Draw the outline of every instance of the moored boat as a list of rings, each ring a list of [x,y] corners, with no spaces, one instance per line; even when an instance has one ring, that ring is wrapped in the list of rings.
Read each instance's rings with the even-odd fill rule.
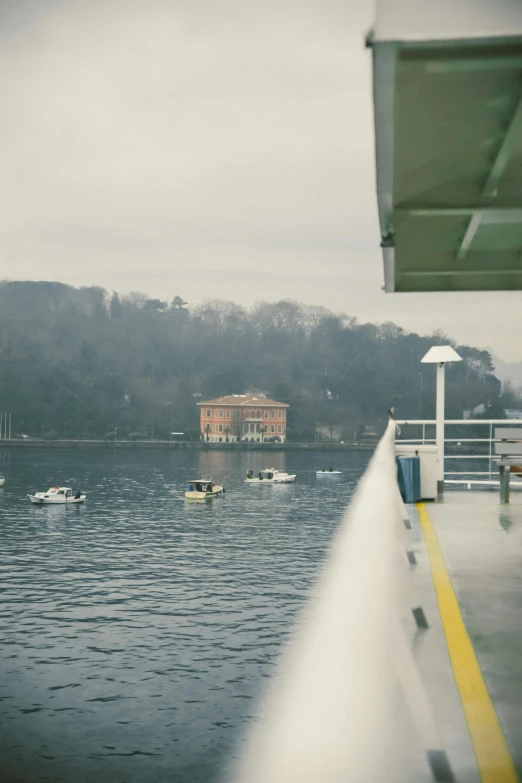
[[[316,476],[338,476],[342,475],[342,471],[336,470],[331,469],[333,468],[329,468],[329,470],[317,470],[316,472]]]
[[[38,505],[63,504],[74,504],[83,503],[86,499],[86,495],[78,491],[74,496],[71,488],[67,487],[53,486],[46,492],[38,492],[34,494],[28,494],[31,503]]]
[[[245,480],[245,483],[261,483],[265,484],[288,483],[294,482],[297,474],[289,474],[278,470],[274,468],[271,468],[260,471],[255,477],[252,470],[249,471]]]
[[[216,484],[210,480],[202,479],[192,481],[188,482],[185,494],[186,499],[202,500],[212,498],[224,494],[225,490],[223,486]]]
[[[0,474],[0,487],[4,485],[5,481],[6,480],[4,476]]]

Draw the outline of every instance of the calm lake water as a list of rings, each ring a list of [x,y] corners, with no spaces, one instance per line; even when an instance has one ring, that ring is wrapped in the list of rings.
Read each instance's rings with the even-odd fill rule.
[[[0,469],[8,479],[0,494],[0,643],[0,776],[3,781],[63,781],[107,783],[207,783],[222,778],[225,765],[240,752],[242,735],[256,708],[256,699],[272,669],[274,659],[304,599],[370,455],[358,453],[336,453],[326,459],[344,472],[341,479],[316,479],[314,471],[330,464],[320,452],[258,453],[46,450],[26,448],[15,451],[0,451]],[[58,482],[87,492],[88,503],[72,507],[32,507],[25,493],[44,490]],[[226,486],[226,496],[201,504],[186,503],[183,497],[185,481],[209,475]],[[243,485],[247,469],[267,468],[267,460],[275,467],[298,473],[294,486]]]

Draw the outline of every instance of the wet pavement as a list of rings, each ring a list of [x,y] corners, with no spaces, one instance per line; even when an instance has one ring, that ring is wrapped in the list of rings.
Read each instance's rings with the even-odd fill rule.
[[[510,506],[500,505],[498,492],[446,491],[443,502],[425,504],[440,545],[452,586],[488,692],[507,744],[508,767],[513,761],[518,775],[522,775],[522,496],[512,492]],[[432,567],[416,506],[408,506],[417,563],[411,570],[417,602],[423,606],[430,625],[427,631],[412,631],[413,648],[441,737],[457,780],[463,783],[476,783],[481,780],[499,783],[516,780],[516,773],[495,772],[495,762],[488,758],[485,770],[483,758],[478,765],[453,666],[434,585]],[[471,705],[471,712],[480,723],[480,705]],[[480,746],[487,744],[487,729],[482,726],[486,739]]]

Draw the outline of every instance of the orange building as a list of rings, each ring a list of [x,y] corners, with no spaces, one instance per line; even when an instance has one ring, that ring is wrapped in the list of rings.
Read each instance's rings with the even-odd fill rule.
[[[200,430],[202,439],[209,442],[231,442],[243,440],[252,442],[275,441],[284,442],[286,438],[286,415],[289,405],[271,400],[258,394],[234,394],[196,404],[200,407]]]

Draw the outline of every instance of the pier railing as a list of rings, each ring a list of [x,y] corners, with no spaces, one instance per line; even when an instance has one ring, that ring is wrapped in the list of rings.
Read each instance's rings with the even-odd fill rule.
[[[495,435],[495,427],[515,426],[519,428],[522,437],[522,419],[450,419],[445,421],[444,458],[444,482],[450,484],[485,484],[498,483],[498,466],[501,456],[495,454],[494,444],[501,441]],[[406,444],[435,445],[435,431],[436,421],[432,419],[404,419],[396,420],[397,430],[396,437],[397,443]],[[481,437],[467,437],[458,433],[459,428],[463,431],[473,426],[480,432]],[[476,461],[467,463],[476,465],[477,469],[456,469],[462,464],[458,461]],[[406,437],[411,431],[415,427],[418,437]]]
[[[398,491],[394,444],[395,422],[391,421],[373,456],[334,539],[320,575],[278,663],[245,746],[234,779],[240,783],[337,783],[342,780],[366,783],[390,779],[390,770],[405,772],[396,780],[406,780],[405,760],[418,748],[424,747],[435,781],[453,780],[447,757],[441,747],[420,674],[404,629],[404,608],[409,605],[418,628],[429,628],[422,608],[416,605],[409,569],[416,562],[409,542],[405,542],[407,513]],[[412,741],[411,726],[417,729],[419,743]],[[401,715],[405,707],[411,713],[405,722]]]

